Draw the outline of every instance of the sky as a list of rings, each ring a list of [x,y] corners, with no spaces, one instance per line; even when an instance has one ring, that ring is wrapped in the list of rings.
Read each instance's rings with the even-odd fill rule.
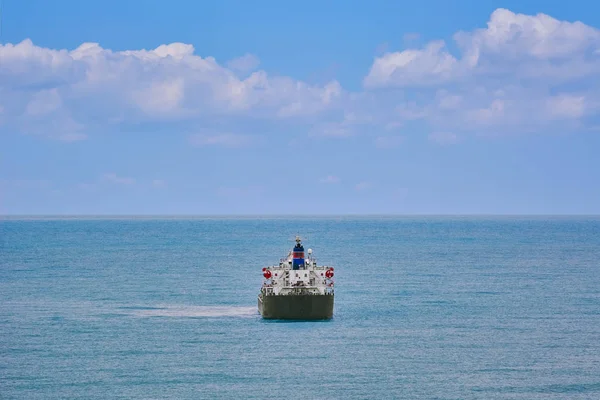
[[[600,214],[600,30],[600,3],[587,1],[372,1],[133,1],[3,0],[0,42],[0,215],[68,214],[184,214]]]

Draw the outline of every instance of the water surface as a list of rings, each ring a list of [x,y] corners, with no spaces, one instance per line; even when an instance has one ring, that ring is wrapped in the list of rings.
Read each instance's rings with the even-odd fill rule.
[[[314,217],[242,218],[238,217],[120,218],[31,218],[0,219],[0,399],[126,398],[261,399],[275,398],[346,399],[350,398],[497,399],[600,399],[600,217]],[[335,319],[324,322],[278,322],[261,320],[255,305],[264,266],[275,263],[291,249],[296,233],[305,237],[305,248],[312,248],[318,261],[336,267]]]

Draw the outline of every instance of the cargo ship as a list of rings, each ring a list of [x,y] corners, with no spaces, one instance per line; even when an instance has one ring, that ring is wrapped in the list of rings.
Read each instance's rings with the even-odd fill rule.
[[[262,269],[264,280],[258,298],[258,310],[264,319],[307,320],[324,320],[333,318],[334,298],[334,268],[327,266],[317,266],[317,260],[313,257],[312,249],[308,249],[306,258],[301,239],[296,236],[296,245],[286,258],[280,259],[279,265],[266,267]]]

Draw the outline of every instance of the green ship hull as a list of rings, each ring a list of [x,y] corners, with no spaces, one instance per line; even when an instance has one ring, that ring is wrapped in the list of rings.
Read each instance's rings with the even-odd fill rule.
[[[268,319],[303,320],[322,320],[333,318],[334,298],[334,294],[300,294],[278,295],[264,295],[261,293],[258,297],[258,309],[263,318]]]

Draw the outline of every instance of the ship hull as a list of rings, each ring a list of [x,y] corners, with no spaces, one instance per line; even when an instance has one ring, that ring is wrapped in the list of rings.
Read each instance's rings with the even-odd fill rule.
[[[258,297],[258,309],[263,318],[268,319],[307,320],[321,320],[333,318],[334,298],[334,294],[313,294],[283,295],[271,295],[263,296],[261,293]]]

